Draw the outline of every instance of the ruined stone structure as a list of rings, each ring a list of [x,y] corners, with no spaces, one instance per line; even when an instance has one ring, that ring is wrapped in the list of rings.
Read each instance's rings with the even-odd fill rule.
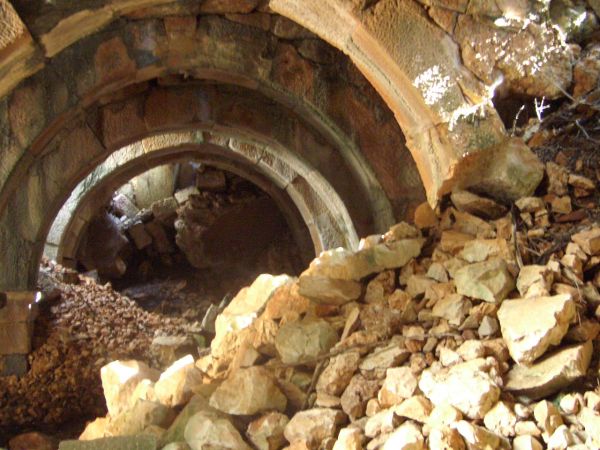
[[[556,97],[570,85],[572,53],[557,29],[546,22],[543,7],[535,2],[361,1],[270,1],[248,0],[206,1],[132,0],[69,2],[2,1],[0,8],[3,27],[0,37],[0,121],[2,141],[0,180],[0,240],[3,249],[0,285],[3,290],[27,290],[34,286],[40,256],[55,218],[61,210],[63,226],[58,245],[67,245],[89,220],[85,202],[151,166],[193,155],[257,181],[308,226],[315,251],[341,245],[354,247],[359,236],[382,231],[426,199],[433,205],[456,185],[468,185],[496,197],[512,199],[533,190],[542,173],[525,144],[509,137],[490,100],[498,86],[528,95]]]

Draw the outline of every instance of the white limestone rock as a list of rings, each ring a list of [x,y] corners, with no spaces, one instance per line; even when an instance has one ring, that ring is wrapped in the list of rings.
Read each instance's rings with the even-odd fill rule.
[[[530,364],[546,352],[551,345],[558,345],[568,330],[569,325],[575,318],[576,311],[575,304],[570,294],[563,294],[555,296],[510,300],[504,301],[498,310],[498,314],[502,335],[507,345],[512,358],[520,364]]]

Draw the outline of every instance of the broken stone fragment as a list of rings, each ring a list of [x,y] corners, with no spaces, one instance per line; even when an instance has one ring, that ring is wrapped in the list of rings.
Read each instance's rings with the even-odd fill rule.
[[[317,446],[325,439],[335,437],[339,428],[346,420],[344,415],[341,411],[325,408],[315,408],[299,412],[292,418],[285,428],[284,433],[285,438],[291,443],[304,443],[310,448]]]
[[[423,450],[426,448],[425,441],[419,426],[411,421],[407,421],[390,434],[382,448],[382,450]]]
[[[407,399],[397,406],[392,408],[397,416],[413,420],[422,424],[426,422],[432,411],[433,407],[430,401],[422,395],[416,395]]]
[[[352,420],[356,420],[364,415],[367,402],[372,398],[376,396],[380,388],[380,383],[376,380],[370,380],[359,374],[356,374],[352,379],[347,387],[341,397],[341,405],[343,410]]]
[[[523,197],[516,201],[515,204],[519,209],[522,212],[535,213],[539,211],[545,210],[545,206],[544,202],[541,198],[537,197]]]
[[[283,447],[285,443],[284,430],[289,421],[288,417],[283,414],[276,412],[270,412],[253,421],[248,426],[246,434],[251,442],[258,450],[278,450]]]
[[[483,370],[488,366],[484,359],[478,359],[455,365],[449,369],[427,369],[422,374],[418,386],[425,395],[436,406],[445,403],[452,405],[472,420],[482,418],[497,401],[500,394],[500,390],[489,374]]]
[[[493,450],[501,448],[501,440],[499,436],[484,428],[470,423],[464,420],[461,420],[452,426],[461,434],[469,449],[488,449]]]
[[[372,438],[384,433],[390,433],[402,422],[401,418],[396,415],[392,407],[388,409],[385,409],[369,417],[364,426],[364,432],[367,437]]]
[[[514,289],[515,285],[513,278],[504,260],[497,258],[493,258],[482,262],[467,265],[458,270],[455,274],[454,279],[458,293],[463,295],[493,303],[499,303]]]
[[[459,326],[468,314],[472,306],[471,302],[466,299],[460,294],[451,294],[437,301],[432,310],[433,316],[445,319],[452,325]]]
[[[348,427],[340,430],[336,441],[334,445],[332,450],[363,450],[363,446],[364,436],[363,432],[359,428],[353,427]]]
[[[547,442],[556,429],[563,424],[563,420],[557,407],[549,401],[543,400],[536,405],[534,409],[534,416],[538,426],[542,431],[542,437]]]
[[[287,399],[277,386],[272,376],[263,367],[255,366],[236,370],[216,389],[210,398],[210,406],[228,414],[239,415],[251,415],[270,410],[284,411],[287,405]]]
[[[157,450],[157,439],[155,436],[142,434],[137,436],[130,436],[108,437],[91,441],[84,441],[74,440],[62,441],[59,446],[59,450],[140,450]]]
[[[175,362],[166,370],[161,375],[154,387],[154,389],[157,399],[163,404],[172,407],[187,403],[193,395],[193,390],[195,386],[202,383],[201,374],[195,366],[194,358],[190,355],[188,355]]]
[[[319,378],[316,387],[316,391],[325,393],[331,395],[337,396],[341,395],[349,383],[352,377],[358,368],[361,357],[358,352],[347,352],[330,359],[328,366],[324,369]]]
[[[314,365],[317,357],[329,351],[331,347],[337,343],[338,339],[337,331],[325,320],[312,318],[308,317],[300,321],[287,323],[280,328],[275,339],[275,346],[282,361],[286,364],[306,363],[304,364]]]
[[[454,190],[451,195],[451,200],[457,210],[465,212],[488,219],[497,219],[507,213],[506,207],[492,200],[475,194],[468,191],[460,190]]]
[[[566,387],[578,378],[585,375],[591,359],[593,347],[591,341],[584,344],[564,348],[539,360],[530,367],[518,365],[514,366],[506,375],[505,384],[505,389],[519,395],[523,395],[533,399],[539,399],[557,392]]]
[[[513,450],[543,450],[543,446],[534,436],[528,435],[521,435],[516,437],[513,441]]]
[[[379,370],[384,371],[388,369],[403,364],[409,357],[411,353],[397,344],[393,344],[385,347],[379,347],[373,350],[370,354],[366,356],[360,364],[359,367],[361,371],[368,371]]]
[[[428,438],[429,449],[452,450],[465,450],[466,447],[463,439],[456,429],[446,427],[441,428],[435,428],[430,431]]]
[[[585,253],[591,256],[600,254],[600,227],[594,227],[594,228],[574,234],[571,238],[573,242],[577,243]]]
[[[262,274],[248,287],[243,288],[217,318],[215,322],[216,335],[211,344],[211,352],[213,356],[218,357],[222,356],[232,358],[239,343],[236,338],[236,333],[249,327],[263,311],[268,301],[277,290],[288,283],[292,282],[292,278],[286,275],[274,276],[266,274]]]
[[[558,345],[568,330],[569,324],[574,320],[576,312],[574,301],[569,294],[563,294],[550,297],[542,297],[504,301],[497,312],[503,337],[506,342],[512,358],[520,364],[529,364],[542,355],[552,345]]]
[[[204,450],[208,448],[215,448],[231,450],[251,450],[250,446],[246,444],[237,430],[228,419],[221,415],[213,412],[201,411],[192,416],[187,423],[184,434],[185,440],[192,450]]]
[[[299,283],[299,291],[301,295],[305,296],[318,303],[323,303],[337,305],[342,305],[356,299],[361,295],[362,287],[358,281],[338,279],[319,275],[313,275],[305,272],[300,276]]]
[[[549,295],[554,277],[552,270],[546,266],[538,265],[526,265],[521,268],[517,280],[516,286],[521,296],[526,297]]]
[[[127,409],[130,405],[130,399],[139,382],[145,379],[156,381],[161,373],[148,367],[145,363],[133,360],[125,361],[116,360],[101,368],[100,372],[103,390],[109,415],[115,417],[122,411]]]
[[[116,417],[111,419],[106,430],[108,432],[107,436],[123,436],[139,434],[150,426],[154,425],[159,426],[164,428],[169,426],[175,418],[175,414],[172,409],[159,403],[145,400],[138,400],[130,410],[123,411]]]
[[[387,369],[386,376],[382,387],[378,394],[378,400],[380,404],[384,408],[402,403],[402,401],[411,397],[416,389],[418,380],[410,368],[410,367],[405,366],[403,367],[393,368]]]
[[[510,405],[503,401],[499,401],[493,408],[488,411],[484,417],[484,423],[486,428],[498,435],[506,437],[510,437],[515,436],[515,426],[517,422],[517,418]]]

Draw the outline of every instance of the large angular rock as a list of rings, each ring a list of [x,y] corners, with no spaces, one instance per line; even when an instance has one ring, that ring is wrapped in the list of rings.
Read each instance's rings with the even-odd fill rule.
[[[284,435],[287,440],[291,443],[304,443],[309,447],[320,444],[325,439],[335,437],[339,428],[345,421],[345,416],[341,411],[325,408],[314,408],[296,413],[285,428]]]
[[[287,404],[287,399],[276,385],[272,376],[263,367],[255,366],[248,368],[235,370],[215,391],[210,398],[210,406],[226,413],[237,415],[251,415],[270,410],[284,411]]]
[[[262,274],[253,282],[251,286],[243,288],[225,309],[217,318],[215,324],[216,335],[211,344],[211,352],[215,357],[224,356],[233,357],[232,352],[236,344],[236,333],[249,327],[256,319],[264,309],[266,304],[271,296],[282,286],[294,280],[286,275],[274,276],[266,274]]]
[[[306,318],[301,321],[287,323],[280,328],[275,340],[275,345],[278,353],[282,361],[287,364],[305,363],[309,364],[313,364],[316,357],[324,353],[328,352],[331,347],[337,343],[338,339],[337,331],[326,321],[321,319]]]
[[[591,341],[581,345],[567,347],[545,357],[529,367],[516,365],[507,373],[505,381],[505,389],[519,395],[523,395],[533,399],[539,399],[557,392],[569,385],[578,378],[585,375],[590,364],[593,348]]]
[[[464,363],[458,364],[448,369],[441,369],[437,371],[428,369],[423,372],[419,381],[419,388],[435,406],[447,403],[455,407],[466,416],[472,419],[481,419],[498,400],[500,393],[500,389],[485,370],[488,364],[481,358]]]
[[[392,269],[402,267],[413,258],[419,255],[424,242],[424,238],[411,238],[407,239],[401,239],[374,245],[355,252],[340,248],[322,252],[299,277],[299,290],[300,294],[319,302],[335,304],[343,304],[359,297],[362,289],[359,281],[368,275],[388,269]]]
[[[305,296],[318,303],[341,305],[356,299],[361,295],[362,287],[359,282],[352,280],[337,279],[319,275],[315,275],[304,272],[299,279],[299,291],[301,295]]]
[[[583,251],[589,255],[596,255],[600,254],[600,227],[594,227],[592,229],[580,232],[572,236],[572,241],[578,244],[583,250]]]
[[[185,430],[185,440],[192,450],[205,450],[210,448],[228,450],[251,450],[251,448],[242,438],[240,434],[228,419],[219,414],[203,411],[201,411],[192,416],[187,423]]]
[[[383,407],[387,407],[399,404],[412,396],[417,386],[417,378],[409,366],[403,366],[405,367],[391,368],[387,370],[386,377],[382,387],[378,394],[378,398],[379,402]]]
[[[260,450],[278,450],[283,447],[285,443],[284,430],[289,421],[288,417],[283,414],[276,412],[272,412],[266,414],[250,423],[247,430],[246,434],[254,446]]]
[[[410,421],[403,424],[390,434],[382,448],[384,450],[424,450],[426,447],[424,438],[419,427]]]
[[[329,364],[322,372],[318,380],[316,387],[316,391],[325,393],[331,395],[337,396],[341,395],[349,383],[352,377],[359,366],[360,356],[359,352],[348,352],[330,359]]]
[[[147,428],[154,425],[164,428],[170,426],[175,417],[175,414],[172,409],[159,403],[145,400],[138,400],[133,407],[129,410],[121,412],[118,416],[111,420],[107,427],[109,436],[126,436],[139,434]]]
[[[152,381],[156,381],[161,373],[148,367],[145,363],[133,360],[125,361],[116,360],[102,367],[100,372],[103,390],[109,415],[115,417],[122,411],[130,407],[130,400],[133,393],[139,382],[145,379]]]
[[[171,442],[179,442],[185,440],[185,428],[190,418],[197,413],[203,411],[218,413],[216,410],[209,406],[208,399],[205,395],[196,394],[181,411],[162,437],[161,440],[161,446]],[[212,389],[213,385],[205,385]]]
[[[458,293],[467,296],[493,303],[500,303],[514,289],[515,283],[505,261],[498,258],[494,258],[481,262],[467,265],[456,271],[454,279]]]
[[[347,387],[341,397],[341,405],[344,412],[353,420],[361,417],[364,415],[367,402],[372,398],[375,397],[380,387],[380,383],[376,380],[368,379],[358,373],[352,379]]]
[[[202,383],[201,374],[195,366],[194,359],[190,354],[175,362],[161,374],[154,387],[154,391],[158,400],[165,405],[172,407],[187,403],[193,395],[193,388],[197,385]]]
[[[509,300],[504,301],[498,310],[498,314],[502,335],[507,345],[512,358],[519,363],[529,364],[542,355],[550,346],[559,344],[568,330],[569,325],[575,318],[576,311],[574,302],[570,294],[562,294],[557,296]]]
[[[491,450],[500,448],[501,441],[499,436],[498,436],[484,428],[470,423],[464,420],[461,420],[452,426],[461,434],[469,449],[487,449]]]
[[[472,193],[468,191],[458,190],[454,190],[451,195],[451,201],[458,210],[489,219],[496,219],[506,214],[506,207],[492,200]]]

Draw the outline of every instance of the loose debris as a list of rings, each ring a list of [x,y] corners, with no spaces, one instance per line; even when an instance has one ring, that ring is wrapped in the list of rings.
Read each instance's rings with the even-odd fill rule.
[[[587,449],[600,447],[600,398],[597,355],[600,311],[600,225],[589,218],[586,209],[569,200],[585,189],[589,196],[596,193],[596,182],[563,173],[563,167],[549,162],[547,193],[517,200],[514,211],[471,193],[453,193],[452,202],[436,214],[424,212],[428,206],[419,207],[414,226],[401,222],[384,235],[365,238],[356,252],[339,249],[322,252],[299,277],[262,275],[238,294],[217,318],[210,352],[194,360],[185,356],[160,375],[147,367],[129,372],[127,377],[112,376],[138,364],[131,361],[115,361],[103,368],[103,385],[110,413],[90,423],[79,439],[107,445],[125,429],[135,439],[155,438],[144,448],[185,449],[223,448],[368,450],[385,449],[567,449]],[[61,448],[83,448],[75,441],[61,444]]]

